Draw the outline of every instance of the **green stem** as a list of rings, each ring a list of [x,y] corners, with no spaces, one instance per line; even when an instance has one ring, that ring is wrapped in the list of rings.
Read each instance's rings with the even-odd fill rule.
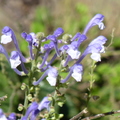
[[[40,48],[39,50],[40,46],[39,44],[39,47],[37,49],[35,59],[31,61],[31,67],[28,77],[29,77],[28,80],[28,85],[26,90],[25,88],[25,95],[24,106],[25,110],[23,111],[23,115],[28,107],[29,102],[27,97],[28,95],[29,93],[30,95],[30,89],[32,85],[33,80],[33,76],[36,69],[37,60],[39,56],[39,54]]]
[[[94,80],[94,76],[93,73],[94,75],[94,70],[96,66],[95,65],[96,62],[94,60],[91,66],[90,75],[90,85],[88,89],[88,93],[87,102],[87,107],[91,98],[91,93],[94,81],[96,80]]]

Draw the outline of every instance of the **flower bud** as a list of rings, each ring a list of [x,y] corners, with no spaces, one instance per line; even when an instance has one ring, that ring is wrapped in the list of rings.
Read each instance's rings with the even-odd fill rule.
[[[36,34],[36,38],[39,40],[45,39],[44,38],[44,33],[43,32],[39,32]]]
[[[18,109],[20,111],[22,111],[24,107],[22,104],[19,104]]]
[[[24,83],[22,83],[21,88],[21,90],[25,90],[26,88],[26,84]]]
[[[50,110],[51,113],[54,113],[55,111],[54,107],[51,107]]]
[[[64,103],[65,102],[60,102],[62,101],[58,102],[57,101],[58,106],[62,107]]]
[[[30,94],[29,93],[27,97],[29,101],[32,101],[33,99],[32,95]]]
[[[39,86],[38,88],[37,86],[35,89],[36,92],[40,90]]]
[[[34,87],[31,87],[30,89],[31,93],[34,89]]]
[[[64,115],[65,114],[59,114],[59,118],[62,118]]]
[[[51,101],[54,99],[52,97],[48,97],[48,100]]]
[[[70,41],[72,37],[72,35],[68,34],[66,34],[62,36],[62,40],[64,41],[61,42],[66,43],[70,43]]]

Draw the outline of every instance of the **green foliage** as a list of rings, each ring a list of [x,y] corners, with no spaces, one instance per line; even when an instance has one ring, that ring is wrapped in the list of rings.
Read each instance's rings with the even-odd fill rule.
[[[42,32],[44,31],[47,35],[48,30],[51,29],[52,21],[53,20],[50,12],[46,7],[38,7],[36,10],[35,17],[32,23],[31,22],[30,31],[36,32],[35,33],[43,31]]]
[[[118,48],[120,48],[120,38],[119,37],[115,37],[113,41],[112,46],[117,49]]]

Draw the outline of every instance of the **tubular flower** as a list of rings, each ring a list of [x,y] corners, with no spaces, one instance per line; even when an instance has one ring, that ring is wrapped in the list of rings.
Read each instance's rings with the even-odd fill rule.
[[[74,67],[73,72],[71,76],[78,82],[81,82],[83,71],[83,66],[80,64],[75,64]]]
[[[55,37],[59,37],[64,31],[63,29],[59,27],[59,28],[56,29],[53,34]]]
[[[83,70],[83,66],[80,64],[76,64],[71,67],[67,77],[65,79],[61,80],[61,83],[65,83],[71,76],[78,82],[80,82],[82,78]]]
[[[30,116],[31,118],[31,114],[38,108],[38,103],[36,102],[32,102],[30,106],[28,108],[24,117],[23,116],[21,120],[27,120]]]
[[[54,68],[50,66],[49,67],[40,78],[38,81],[33,82],[33,85],[37,85],[47,76],[46,80],[48,81],[51,86],[55,86],[57,81],[58,71]]]
[[[34,59],[33,53],[32,48],[33,50],[33,46],[39,47],[38,46],[37,41],[35,33],[32,33],[28,34],[24,32],[20,35],[25,39],[26,39],[26,40],[29,44],[29,51],[31,59]]]
[[[0,110],[0,120],[7,120],[7,119],[2,110],[1,108]]]
[[[10,120],[17,120],[16,115],[15,113],[11,113],[8,117],[7,119]]]
[[[38,107],[39,112],[40,111],[44,109],[45,109],[49,110],[49,106],[50,102],[48,99],[48,97],[44,97],[42,101],[40,103]]]
[[[86,36],[81,34],[81,36],[80,34],[77,41],[74,41],[70,43],[72,44],[68,45],[69,48],[65,51],[69,54],[68,55],[65,62],[64,67],[68,64],[68,62],[72,60],[73,59],[78,59],[81,53],[80,52],[78,49],[80,45],[83,41],[87,39],[87,37]]]
[[[23,75],[24,73],[18,70],[16,67],[21,64],[20,56],[19,56],[17,51],[13,51],[11,54],[11,57],[9,57],[7,52],[4,47],[0,44],[0,53],[4,54],[6,57],[11,66],[12,69],[19,75]],[[23,67],[24,67],[24,66],[23,65]],[[26,70],[26,72],[27,72],[27,71]]]
[[[44,109],[45,109],[49,110],[50,100],[49,102],[48,97],[44,97],[40,103],[39,104],[35,102],[32,102],[28,109],[27,110],[25,115],[24,118],[23,116],[21,120],[28,120],[26,119],[30,118],[30,120],[36,120],[37,115]]]
[[[6,26],[2,29],[2,33],[3,35],[1,37],[1,42],[2,44],[6,44],[12,41],[13,41],[17,51],[18,51],[20,55],[23,62],[26,62],[26,60],[24,56],[22,54],[19,47],[16,37],[13,31],[10,27]]]
[[[74,41],[82,35],[78,32],[79,33],[74,34],[76,35],[71,39],[71,42]]]
[[[38,106],[38,107],[33,113],[31,116],[31,119],[29,120],[35,120],[38,114],[44,109],[45,109],[49,110],[50,100],[49,102],[48,97],[44,97]]]
[[[54,46],[54,48],[56,52],[57,56],[61,56],[60,55],[58,48],[58,43],[57,39],[55,35],[50,35],[46,38],[49,39],[50,39]]]
[[[12,51],[11,54],[10,60],[11,68],[15,70],[14,71],[18,73],[20,75],[21,75],[18,69],[17,71],[16,69],[20,64],[21,66],[21,67],[25,74],[28,74],[28,72],[25,67],[20,55],[19,56],[19,52],[15,51]]]
[[[83,34],[86,34],[90,28],[96,25],[99,25],[97,26],[101,29],[99,30],[103,30],[105,27],[102,21],[104,20],[104,16],[101,14],[96,14],[90,21],[85,28],[83,32]]]
[[[9,57],[7,52],[4,47],[0,44],[0,53],[4,54],[8,61],[9,63]]]
[[[44,54],[42,62],[39,68],[42,69],[43,65],[44,66],[47,59],[49,55],[49,54],[54,47],[53,43],[51,41],[49,44],[45,44],[44,46],[45,56]]]
[[[80,51],[78,49],[77,45],[77,41],[73,41],[69,46],[68,44],[68,48],[66,52],[66,54],[67,52],[69,56],[73,59],[78,59],[80,55]]]
[[[65,31],[61,28],[57,28],[54,32],[53,35],[50,35],[45,38],[51,40],[52,44],[53,43],[55,51],[56,51],[57,56],[61,56],[60,55],[58,47],[58,42],[57,37],[58,37]]]
[[[103,36],[99,36],[91,42],[83,53],[80,57],[76,63],[80,63],[82,60],[86,55],[91,53],[91,58],[96,61],[101,61],[101,57],[100,53],[104,53],[105,52],[103,44],[106,44],[104,43],[108,40]]]

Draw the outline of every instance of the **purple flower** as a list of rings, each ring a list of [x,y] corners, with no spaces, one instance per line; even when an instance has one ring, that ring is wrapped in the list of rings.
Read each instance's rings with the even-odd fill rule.
[[[81,36],[82,35],[78,32],[71,40],[71,42],[75,40]]]
[[[86,55],[91,53],[91,58],[96,61],[101,61],[101,57],[100,53],[104,53],[105,52],[103,44],[106,44],[104,43],[108,40],[103,36],[99,36],[91,42],[83,53],[80,57],[76,63],[80,63],[82,60]]]
[[[17,74],[22,75],[22,73],[18,70],[15,69],[20,65],[21,65],[21,67],[25,74],[28,74],[28,72],[24,65],[24,64],[19,53],[20,52],[14,51],[12,51],[11,54],[10,61],[9,59],[11,66],[11,68],[14,69],[14,70]]]
[[[80,64],[76,64],[71,67],[68,75],[65,79],[61,80],[61,83],[66,83],[64,82],[68,81],[71,76],[78,82],[80,82],[82,78],[83,70],[83,66]]]
[[[62,28],[58,28],[54,31],[53,35],[56,37],[60,36],[64,31]]]
[[[32,102],[30,106],[28,108],[24,117],[23,116],[21,120],[28,120],[26,119],[30,118],[30,120],[36,120],[37,115],[44,109],[45,109],[49,110],[50,100],[49,102],[48,97],[44,97],[40,103],[41,104],[35,103],[37,102]]]
[[[40,68],[41,70],[44,65],[49,55],[49,54],[54,47],[54,45],[51,41],[49,44],[45,44],[44,46],[45,56],[44,54],[42,62],[39,68]]]
[[[38,107],[39,112],[40,111],[44,109],[50,110],[49,109],[50,101],[49,102],[48,97],[44,97],[40,103]]]
[[[38,106],[38,107],[33,113],[31,116],[31,119],[29,120],[35,120],[35,119],[40,112],[44,109],[45,109],[49,110],[50,102],[48,99],[48,97],[44,97]]]
[[[33,46],[38,46],[36,37],[35,33],[32,33],[28,34],[24,32],[20,35],[25,39],[26,39],[26,40],[29,44],[29,51],[31,59],[34,59],[33,53],[32,48],[33,50]]]
[[[97,43],[101,45],[105,44],[107,40],[104,36],[101,35],[99,36],[93,40],[92,41],[89,45],[89,46],[95,44],[93,43]]]
[[[36,102],[32,102],[30,106],[28,108],[24,117],[23,116],[21,120],[27,120],[30,116],[33,112],[34,114],[34,112],[38,107],[38,103]],[[33,120],[35,120],[34,118]]]
[[[6,26],[2,29],[2,33],[3,35],[1,37],[1,43],[6,44],[12,41],[13,41],[17,51],[18,51],[20,55],[23,62],[26,62],[26,60],[24,56],[22,54],[19,47],[16,37],[13,31],[10,27]]]
[[[4,47],[0,44],[0,53],[4,54],[6,57],[11,66],[12,69],[19,75],[24,75],[24,73],[18,70],[17,67],[19,65],[22,63],[22,67],[25,71],[26,75],[28,73],[24,66],[24,65],[21,61],[20,56],[17,51],[15,51],[11,52],[11,57],[9,57],[7,52]]]
[[[4,54],[8,61],[9,63],[9,57],[7,52],[4,47],[0,44],[0,53]]]
[[[40,78],[38,81],[34,82],[33,81],[33,85],[37,85],[47,76],[46,80],[48,81],[51,86],[55,86],[57,81],[58,71],[54,68],[50,66],[49,67]]]
[[[58,47],[58,43],[57,38],[55,35],[49,35],[47,38],[48,40],[49,38],[54,46],[54,48],[56,52],[57,56],[61,56],[60,55]]]
[[[0,110],[0,120],[7,120],[7,119],[2,110],[1,108]]]
[[[56,51],[57,56],[61,56],[60,55],[58,47],[58,42],[57,37],[58,37],[65,31],[61,28],[57,28],[54,32],[53,35],[50,35],[45,38],[51,40],[52,44],[53,43],[55,51]]]
[[[83,66],[80,64],[75,64],[73,70],[73,72],[71,76],[78,82],[81,82],[83,71]]]
[[[35,33],[31,33],[27,34],[28,33],[25,32],[21,33],[21,36],[25,39],[27,39],[25,40],[32,43],[32,45],[37,46],[38,46],[37,42],[36,35]],[[29,36],[29,37],[28,38],[28,36]]]
[[[10,120],[16,120],[17,118],[16,119],[16,114],[15,113],[11,113],[8,117],[7,119]]]
[[[101,29],[99,30],[103,30],[105,27],[102,21],[104,20],[104,16],[101,14],[96,14],[90,21],[85,28],[83,34],[86,34],[90,28],[96,25],[99,25],[97,26]]]
[[[88,38],[86,36],[79,33],[78,33],[70,40],[72,41],[71,44],[67,45],[64,45],[58,50],[62,53],[67,52],[68,54],[68,55],[65,62],[64,66],[65,66],[69,63],[68,62],[74,59],[78,59],[80,54],[80,52],[78,50],[79,47],[82,42]],[[48,61],[48,63],[50,66],[55,59],[56,59],[57,55],[58,54],[55,54],[50,61],[49,63]],[[74,40],[79,39],[76,41]],[[45,61],[44,62],[45,64]]]
[[[71,42],[71,44],[67,46],[70,47],[65,51],[69,54],[68,55],[64,64],[65,67],[68,63],[68,62],[74,59],[78,59],[80,55],[80,51],[78,49],[80,45],[83,41],[87,39],[87,37],[86,36],[81,34],[81,35],[78,36],[78,40],[76,41]]]
[[[78,46],[77,41],[73,41],[69,46],[68,44],[68,48],[66,52],[66,54],[67,52],[69,56],[73,59],[78,59],[80,55],[80,51],[78,49],[77,44]]]

